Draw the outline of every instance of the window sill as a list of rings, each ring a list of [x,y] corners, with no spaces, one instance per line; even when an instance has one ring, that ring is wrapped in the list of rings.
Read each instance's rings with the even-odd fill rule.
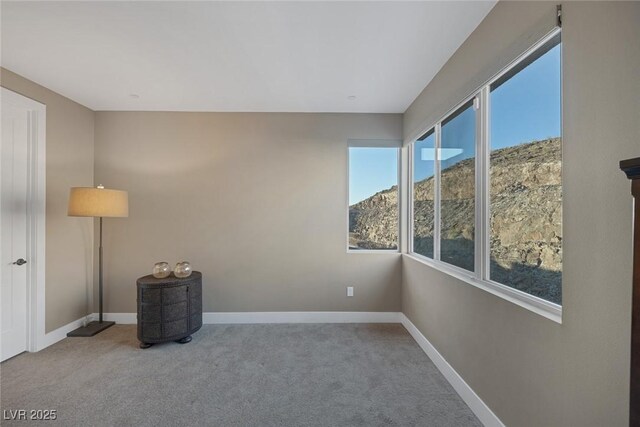
[[[428,266],[458,279],[508,301],[562,325],[562,306],[547,301],[542,299],[508,287],[499,283],[477,279],[470,274],[466,274],[441,262],[432,260],[417,254],[411,253],[404,253],[403,255],[413,260]]]

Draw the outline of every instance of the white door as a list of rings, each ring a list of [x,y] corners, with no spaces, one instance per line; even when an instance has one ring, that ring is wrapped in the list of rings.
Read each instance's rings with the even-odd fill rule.
[[[0,322],[1,340],[0,345],[1,361],[27,350],[27,262],[27,203],[28,173],[29,119],[29,110],[16,101],[17,96],[4,96],[6,91],[2,90],[1,118],[2,132],[0,159],[0,182],[1,190],[0,207],[1,239],[0,252],[0,274],[1,278],[0,295]]]

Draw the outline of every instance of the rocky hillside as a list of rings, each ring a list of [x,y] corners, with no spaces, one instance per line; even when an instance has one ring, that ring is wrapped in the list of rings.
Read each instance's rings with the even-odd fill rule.
[[[497,150],[491,153],[491,207],[490,224],[491,276],[494,280],[557,303],[561,302],[562,241],[561,222],[562,215],[561,160],[561,142],[558,137]],[[443,170],[441,174],[442,188],[442,229],[441,260],[472,271],[474,260],[475,205],[474,174],[474,159],[467,159]],[[350,207],[350,245],[355,248],[395,248],[397,240],[397,191],[394,186]],[[414,250],[429,257],[433,256],[433,218],[434,180],[429,178],[414,184],[415,208]]]
[[[350,228],[349,245],[351,249],[397,249],[398,233],[398,195],[397,186],[390,187],[390,189],[377,193],[369,198],[349,207],[349,226]]]

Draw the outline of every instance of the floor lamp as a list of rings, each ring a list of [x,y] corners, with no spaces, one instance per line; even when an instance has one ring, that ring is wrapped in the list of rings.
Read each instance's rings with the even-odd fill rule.
[[[87,217],[99,217],[99,320],[91,322],[85,326],[74,330],[68,333],[67,336],[72,337],[91,337],[115,324],[115,322],[103,320],[103,247],[102,243],[103,217],[128,217],[128,193],[124,191],[109,189],[105,189],[101,184],[97,188],[89,187],[71,187],[68,208],[68,216]]]

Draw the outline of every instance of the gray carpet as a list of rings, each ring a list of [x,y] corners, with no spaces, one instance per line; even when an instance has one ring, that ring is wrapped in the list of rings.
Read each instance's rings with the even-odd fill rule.
[[[481,424],[403,327],[397,324],[287,324],[283,325],[207,325],[194,335],[191,343],[183,345],[175,343],[156,345],[146,350],[138,349],[135,325],[117,325],[92,338],[68,338],[38,353],[20,355],[0,365],[0,405],[2,409],[57,409],[58,421],[37,423],[42,425],[87,426],[179,426],[183,425],[250,426],[477,426]],[[27,425],[27,423],[2,421],[2,425]]]

